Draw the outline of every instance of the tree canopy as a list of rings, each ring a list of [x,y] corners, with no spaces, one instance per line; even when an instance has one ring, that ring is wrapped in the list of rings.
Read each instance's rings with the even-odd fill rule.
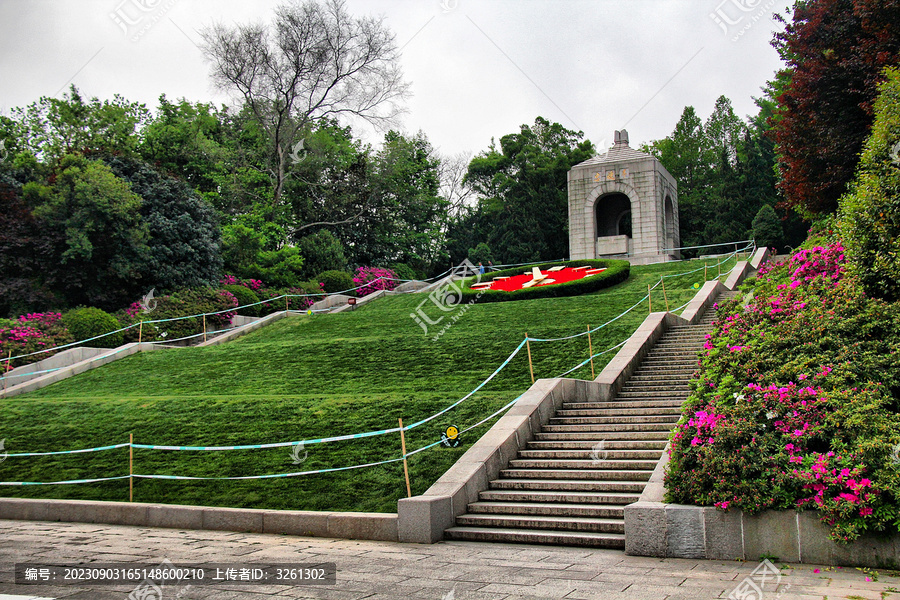
[[[773,120],[781,180],[778,185],[784,196],[784,204],[809,217],[834,212],[854,173],[858,158],[873,121],[873,103],[886,66],[896,64],[900,45],[900,2],[893,0],[799,0],[794,4],[793,18],[784,31],[776,34],[773,42],[786,64],[787,74],[780,78],[777,119]]]

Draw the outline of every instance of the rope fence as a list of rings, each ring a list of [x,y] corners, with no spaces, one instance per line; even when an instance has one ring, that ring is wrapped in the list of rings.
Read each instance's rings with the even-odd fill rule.
[[[708,264],[700,268],[680,273],[661,276],[660,281],[648,288],[648,294],[624,311],[601,325],[568,336],[556,338],[535,338],[526,336],[498,367],[477,386],[454,403],[431,415],[409,425],[324,438],[257,444],[206,446],[185,446],[154,444],[143,444],[130,442],[81,449],[46,452],[6,453],[7,458],[21,458],[93,453],[124,448],[163,451],[213,452],[264,449],[313,445],[360,439],[407,432],[420,427],[447,413],[472,397],[504,370],[525,346],[530,349],[529,342],[545,343],[571,340],[600,331],[638,308],[645,302],[650,303],[652,290],[664,285],[664,280],[693,274],[708,269]],[[130,473],[126,475],[108,477],[45,482],[24,481],[14,482],[0,482],[0,486],[27,486],[83,484],[130,479],[191,480],[244,480],[284,478],[343,471],[386,465],[404,461],[410,457],[440,445],[443,441],[438,441],[404,453],[400,456],[381,461],[340,467],[286,473],[222,477],[208,477]],[[587,359],[556,377],[564,377],[591,363],[593,369],[593,360],[620,348],[627,342],[630,334],[625,339],[610,347],[596,353],[591,350]],[[504,406],[478,422],[460,431],[460,435],[479,427],[503,414],[523,396],[524,392]],[[729,271],[722,273],[721,266],[756,245],[752,245],[733,252],[714,265],[719,271],[714,280],[728,275]],[[164,322],[200,316],[194,316],[159,320],[153,322]],[[690,300],[675,310],[681,310],[689,304]],[[59,369],[51,369],[43,372],[51,372]],[[533,381],[533,367],[531,373]]]

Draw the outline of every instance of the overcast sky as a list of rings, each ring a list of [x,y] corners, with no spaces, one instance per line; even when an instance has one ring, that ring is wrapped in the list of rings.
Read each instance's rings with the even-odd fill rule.
[[[408,133],[424,130],[432,144],[445,153],[485,150],[491,139],[513,132],[539,115],[583,133],[598,146],[611,143],[614,129],[628,128],[632,146],[669,135],[686,105],[692,105],[705,120],[719,95],[729,96],[741,118],[757,112],[752,99],[782,64],[769,42],[780,25],[770,19],[774,11],[786,12],[786,0],[347,0],[350,13],[382,15],[402,47],[404,74],[413,91],[402,127]],[[275,0],[0,0],[0,115],[45,96],[61,96],[72,82],[87,96],[108,99],[116,93],[154,109],[161,93],[174,100],[229,102],[229,98],[211,86],[208,66],[197,46],[200,29],[216,20],[227,23],[270,20]],[[358,130],[357,134],[377,145],[382,134]]]

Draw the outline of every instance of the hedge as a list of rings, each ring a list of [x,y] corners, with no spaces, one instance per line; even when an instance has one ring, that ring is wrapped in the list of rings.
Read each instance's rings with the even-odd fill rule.
[[[68,311],[63,315],[62,320],[72,337],[76,340],[86,340],[116,331],[122,327],[116,318],[101,309],[93,307],[82,307]],[[94,339],[82,345],[97,348],[116,348],[124,343],[123,332],[116,332],[98,339]]]
[[[622,260],[575,260],[562,262],[546,263],[531,266],[527,268],[539,267],[542,271],[554,266],[578,267],[587,266],[607,269],[601,273],[578,280],[552,285],[536,286],[509,292],[497,290],[474,290],[469,286],[478,282],[478,278],[470,278],[464,281],[464,286],[461,302],[494,302],[583,295],[601,290],[625,281],[630,276],[630,262]],[[500,271],[484,273],[483,280],[505,276],[514,276],[522,273],[525,267],[517,267]]]
[[[242,285],[225,285],[222,289],[229,292],[234,295],[238,302],[240,307],[237,311],[238,315],[250,317],[260,317],[261,305],[258,304],[261,299],[254,291]]]

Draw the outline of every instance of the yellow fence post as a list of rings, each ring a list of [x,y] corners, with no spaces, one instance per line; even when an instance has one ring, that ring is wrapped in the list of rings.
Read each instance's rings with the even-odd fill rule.
[[[139,344],[142,343],[142,332],[143,320],[141,320],[139,326]]]
[[[133,502],[133,433],[129,433],[129,502]]]
[[[662,287],[667,313],[669,310],[669,304],[667,298],[667,294],[665,289],[664,280],[664,279],[661,275],[661,279],[660,282]]]
[[[652,313],[652,293],[650,284],[648,284],[648,309],[649,313]]]
[[[527,351],[529,362],[529,367],[531,378],[532,385],[535,382],[532,359],[530,348],[530,340],[526,331],[526,343]]]
[[[10,370],[11,364],[11,360],[12,350],[10,350],[8,355],[6,367],[4,373],[4,391],[7,387],[8,378],[8,374]]]
[[[203,318],[203,339],[205,343],[207,341],[206,324],[206,316],[204,313]]]
[[[407,491],[408,497],[411,497],[411,490],[406,453],[405,436],[403,426],[402,418],[399,419],[399,424],[401,436],[401,441],[403,458],[404,472]]]
[[[588,325],[587,336],[588,334],[589,348],[589,354],[591,367],[592,379],[595,377],[595,373],[594,366],[592,346],[590,325]]]

